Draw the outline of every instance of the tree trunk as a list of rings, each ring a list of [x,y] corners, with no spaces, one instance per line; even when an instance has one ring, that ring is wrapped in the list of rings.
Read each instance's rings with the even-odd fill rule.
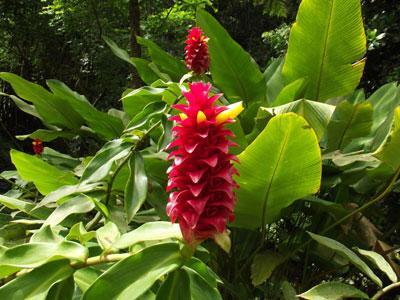
[[[131,56],[136,57],[141,57],[141,48],[137,41],[137,35],[140,35],[140,12],[138,0],[129,0],[129,14],[130,36],[130,44]],[[140,78],[136,69],[132,70],[132,84],[134,88],[138,88],[143,84]]]

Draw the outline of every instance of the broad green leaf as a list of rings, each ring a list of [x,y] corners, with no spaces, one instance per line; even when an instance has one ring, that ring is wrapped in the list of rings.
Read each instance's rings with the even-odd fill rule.
[[[44,147],[44,149],[41,155],[41,158],[52,165],[53,165],[59,168],[71,170],[75,169],[77,166],[81,164],[81,160],[79,158],[75,158],[67,154],[61,153],[55,150],[48,147]]]
[[[39,129],[27,135],[20,135],[16,136],[17,139],[22,140],[29,139],[27,138],[34,139],[39,139],[45,142],[49,142],[55,139],[60,138],[72,139],[73,138],[78,134],[66,131],[54,130]]]
[[[74,289],[74,287],[75,289],[73,276],[71,276],[59,282],[52,286],[48,293],[46,300],[71,300],[73,299]]]
[[[24,244],[7,249],[0,257],[0,266],[7,266],[23,268],[35,268],[49,261],[65,258],[75,261],[83,261],[87,258],[88,250],[80,244],[69,241],[63,241],[58,243],[40,243],[36,242],[34,243]]]
[[[184,63],[184,62],[173,56],[168,53],[162,49],[156,44],[152,41],[141,37],[137,37],[138,43],[146,47],[153,62],[159,67],[161,71],[171,76],[172,80],[179,83],[180,78],[188,71]]]
[[[296,292],[292,285],[287,281],[284,281],[281,286],[282,293],[283,299],[284,300],[297,300],[299,299],[296,294]]]
[[[142,225],[138,228],[134,230],[124,234],[111,246],[117,249],[122,249],[127,248],[137,243],[148,241],[153,241],[169,239],[182,239],[182,235],[178,224],[172,224],[169,222],[158,221],[156,222],[149,222]]]
[[[27,180],[25,181],[33,182],[41,194],[46,195],[64,185],[73,185],[78,181],[71,172],[61,170],[45,162],[36,156],[27,154],[16,150],[11,150],[10,153],[11,159],[17,170],[22,179]]]
[[[0,287],[0,299],[26,300],[30,299],[38,300],[42,300],[46,299],[49,289],[55,284],[70,277],[73,274],[74,270],[70,265],[68,260],[60,260],[56,261],[50,262],[40,267],[35,269],[30,272],[19,277]]]
[[[39,119],[44,123],[46,123],[36,110],[35,106],[29,104],[23,100],[13,95],[11,95],[0,92],[0,95],[6,96],[10,98],[20,110],[35,117]]]
[[[390,166],[393,170],[397,170],[400,166],[400,157],[399,153],[400,145],[400,106],[395,109],[393,124],[393,130],[390,136],[387,140],[377,151],[374,155],[376,157]]]
[[[84,119],[86,124],[101,137],[106,140],[112,139],[120,136],[123,130],[123,122],[118,118],[97,110],[93,105],[89,103],[85,97],[73,91],[62,82],[55,80],[47,80],[47,84],[54,94],[68,104]]]
[[[234,224],[239,227],[255,228],[274,221],[279,215],[281,210],[291,204],[296,200],[318,191],[321,179],[321,156],[317,138],[314,132],[303,118],[293,113],[287,113],[272,118],[265,128],[253,142],[238,156],[240,164],[235,165],[241,176],[236,179],[241,188],[236,192],[238,199],[235,211],[236,220]]]
[[[369,97],[368,100],[373,106],[374,110],[374,115],[373,122],[370,135],[371,139],[371,142],[369,146],[369,151],[374,151],[381,146],[386,139],[390,132],[392,124],[394,112],[395,108],[400,105],[400,87],[395,83],[389,83],[382,86]]]
[[[386,274],[391,281],[396,283],[398,279],[396,274],[391,266],[382,255],[374,251],[370,251],[357,248],[356,247],[356,251],[360,254],[367,258],[369,261],[373,263],[375,267],[376,267]]]
[[[199,259],[195,257],[192,257],[189,261],[185,263],[185,267],[189,268],[199,274],[211,287],[216,288],[218,284],[219,283],[223,284],[221,280],[218,276],[218,275],[213,272],[211,268],[207,266],[204,262]]]
[[[31,236],[30,241],[30,243],[57,243],[61,242],[65,239],[61,236],[54,230],[50,226],[46,225],[48,226],[43,226]]]
[[[92,267],[88,267],[86,268],[80,269],[74,273],[74,280],[75,282],[82,292],[86,292],[86,291],[95,281],[102,273],[101,271]]]
[[[118,160],[127,156],[131,150],[132,146],[133,146],[132,142],[121,139],[117,139],[109,142],[104,145],[96,154],[91,160],[88,164],[84,170],[81,178],[81,182],[88,183],[99,181],[105,178],[108,174],[114,162]]]
[[[69,231],[68,235],[66,237],[67,240],[75,240],[80,242],[81,244],[85,245],[85,244],[96,236],[96,232],[94,231],[90,231],[88,232],[85,228],[82,222],[81,222],[74,224]]]
[[[265,71],[263,75],[265,80],[267,84],[267,89],[266,93],[267,103],[271,104],[275,101],[277,97],[284,87],[284,82],[282,76],[282,66],[283,68],[284,59],[282,58],[278,58],[271,63]]]
[[[283,105],[298,99],[302,98],[306,84],[307,81],[303,78],[299,78],[285,86],[280,92],[273,103],[273,106]]]
[[[342,101],[336,108],[327,127],[327,152],[338,150],[342,151],[356,139],[368,136],[370,132],[373,119],[373,110],[371,104],[367,102],[365,102],[354,105],[346,101]],[[353,143],[355,148],[362,148],[361,145],[357,145],[357,143]]]
[[[278,253],[270,251],[266,251],[258,254],[254,257],[251,268],[251,276],[253,285],[256,286],[261,284],[267,280],[272,274],[276,267],[278,267],[286,259]]]
[[[364,293],[356,288],[350,285],[339,282],[327,282],[318,285],[312,288],[306,292],[301,294],[300,296],[302,299],[317,300],[341,300],[346,298],[369,299],[368,295]]]
[[[123,104],[124,110],[127,113],[132,117],[136,116],[140,112],[142,111],[144,107],[150,103],[157,101],[161,101],[163,93],[165,92],[165,88],[157,88],[145,86],[134,90],[123,96],[121,100]]]
[[[130,223],[130,222],[138,211],[146,199],[147,193],[147,189],[148,181],[145,170],[144,165],[144,161],[142,155],[137,151],[130,159],[128,166],[130,171],[130,175],[125,188],[125,208],[127,216],[127,222]]]
[[[8,197],[3,195],[0,195],[0,204],[1,204],[12,210],[17,210],[25,213],[28,215],[32,216],[41,220],[45,220],[50,214],[51,210],[43,207],[39,208],[36,208],[34,204],[25,200],[21,200],[13,198]]]
[[[107,44],[115,55],[119,58],[130,64],[135,67],[140,77],[146,84],[150,85],[159,78],[155,72],[149,66],[150,62],[142,58],[138,58],[130,57],[127,51],[119,47],[114,41],[107,37],[103,35],[103,39]]]
[[[261,107],[260,110],[269,112],[272,116],[281,114],[289,112],[293,112],[303,117],[315,131],[319,139],[321,139],[325,133],[327,127],[330,119],[335,109],[335,106],[323,103],[303,99],[301,100],[294,101],[287,104],[275,107],[267,108]]]
[[[200,9],[197,13],[197,22],[205,33],[209,38],[208,45],[211,59],[210,68],[213,80],[216,84],[232,102],[243,101],[248,103],[253,102],[265,102],[266,86],[264,78],[258,66],[251,56],[235,41],[231,38],[227,31],[218,23],[218,21],[205,11]]]
[[[99,244],[104,251],[107,251],[113,249],[112,245],[116,242],[115,241],[119,239],[121,235],[117,225],[112,222],[107,222],[103,227],[99,228],[96,232],[96,237]]]
[[[128,300],[137,298],[145,292],[162,276],[178,268],[182,263],[182,258],[179,249],[179,245],[175,243],[165,243],[148,247],[125,259],[114,265],[99,277],[83,295],[83,300],[100,299],[109,299]]]
[[[64,185],[57,189],[51,192],[45,197],[41,200],[41,201],[37,206],[39,207],[52,203],[56,202],[61,199],[74,194],[83,193],[87,192],[94,191],[101,188],[102,183],[100,182],[96,182],[94,183],[81,183],[74,185]]]
[[[307,233],[316,241],[320,244],[332,250],[338,254],[346,258],[351,262],[362,272],[378,285],[381,287],[382,286],[382,282],[373,272],[366,263],[359,258],[355,253],[344,245],[333,239],[329,238],[309,232]]]
[[[303,0],[300,5],[295,22],[290,33],[288,50],[282,72],[283,77],[287,84],[301,78],[306,78],[308,82],[305,93],[306,99],[324,101],[330,98],[350,94],[357,86],[362,75],[365,62],[362,58],[366,51],[366,40],[363,25],[360,0],[328,0],[324,1],[314,0]]]
[[[201,276],[196,272],[192,269],[185,267],[181,268],[187,273],[189,278],[190,284],[190,290],[191,298],[189,299],[196,300],[222,300],[222,298],[217,288],[212,286]]]
[[[156,101],[158,102],[152,102],[145,106],[141,112],[134,116],[127,126],[126,132],[127,131],[142,129],[147,125],[153,120],[153,124],[161,119],[162,116],[166,108],[167,107],[165,103],[160,101]]]
[[[169,274],[167,278],[163,283],[157,293],[156,300],[173,300],[184,299],[189,300],[193,299],[190,292],[190,283],[188,274],[183,269],[179,269]]]
[[[0,78],[10,83],[17,95],[22,98],[34,104],[35,108],[39,114],[45,121],[47,123],[58,126],[62,128],[77,129],[83,124],[83,120],[77,112],[67,103],[62,99],[55,95],[54,95],[41,86],[28,81],[12,73],[0,72]]]
[[[85,195],[79,195],[64,202],[54,210],[50,216],[46,220],[43,226],[49,225],[54,226],[62,222],[64,219],[73,214],[82,214],[87,213],[94,209],[95,206],[93,202],[88,199]]]

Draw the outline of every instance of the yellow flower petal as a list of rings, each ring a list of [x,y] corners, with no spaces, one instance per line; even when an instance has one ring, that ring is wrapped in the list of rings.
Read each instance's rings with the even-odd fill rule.
[[[207,118],[205,114],[203,113],[205,112],[199,111],[198,110],[197,117],[197,122],[198,124],[207,120]]]
[[[183,113],[179,113],[179,115],[182,121],[186,119],[187,117],[187,115]]]
[[[233,119],[239,115],[243,110],[244,109],[242,101],[231,104],[231,105],[228,106],[228,109],[224,111],[217,115],[216,119],[216,123],[219,124],[220,124],[227,121],[229,119]]]

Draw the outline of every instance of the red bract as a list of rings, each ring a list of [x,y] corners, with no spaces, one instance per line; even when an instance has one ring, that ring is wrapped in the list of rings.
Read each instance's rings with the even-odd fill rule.
[[[167,191],[171,191],[167,206],[167,213],[173,222],[178,221],[185,240],[190,244],[196,244],[219,233],[225,232],[227,222],[234,219],[233,211],[235,203],[234,190],[237,186],[231,175],[238,173],[231,162],[237,158],[229,153],[229,147],[236,144],[227,138],[234,137],[232,132],[225,128],[226,124],[233,122],[233,118],[237,116],[243,108],[241,102],[228,106],[217,106],[213,104],[221,95],[209,96],[211,85],[200,82],[190,84],[190,91],[183,93],[189,104],[180,104],[173,106],[182,113],[171,118],[177,123],[173,130],[174,140],[168,147],[173,150],[169,155],[175,159],[172,165],[168,170],[169,178]]]
[[[189,31],[186,42],[185,53],[185,57],[187,68],[197,74],[201,74],[207,71],[209,66],[210,61],[207,44],[208,38],[203,34],[202,30],[198,27],[194,27]]]
[[[33,152],[38,155],[41,155],[44,149],[44,147],[41,140],[37,138],[33,140],[32,143]]]

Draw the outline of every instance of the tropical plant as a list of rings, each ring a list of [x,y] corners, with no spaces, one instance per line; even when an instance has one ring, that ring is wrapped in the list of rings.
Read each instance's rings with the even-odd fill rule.
[[[262,70],[252,58],[207,11],[197,11],[197,28],[190,31],[185,63],[162,49],[153,41],[139,37],[138,42],[147,49],[150,60],[130,56],[109,38],[104,38],[114,54],[134,67],[147,86],[126,90],[121,97],[123,110],[99,111],[84,97],[57,80],[47,80],[48,89],[10,73],[0,73],[0,78],[11,85],[16,95],[6,95],[23,111],[41,120],[45,128],[17,137],[21,139],[34,139],[35,155],[13,150],[9,153],[16,170],[4,171],[0,177],[12,187],[0,199],[2,207],[0,214],[0,299],[341,299],[345,298],[382,299],[400,286],[398,279],[400,269],[396,260],[399,240],[396,236],[399,222],[382,234],[380,217],[387,215],[387,201],[398,202],[400,166],[400,89],[396,82],[385,85],[366,98],[363,91],[357,87],[363,73],[366,45],[359,0],[303,0],[290,34],[287,54]],[[102,146],[91,156],[75,157],[42,146],[53,139],[92,139]]]

